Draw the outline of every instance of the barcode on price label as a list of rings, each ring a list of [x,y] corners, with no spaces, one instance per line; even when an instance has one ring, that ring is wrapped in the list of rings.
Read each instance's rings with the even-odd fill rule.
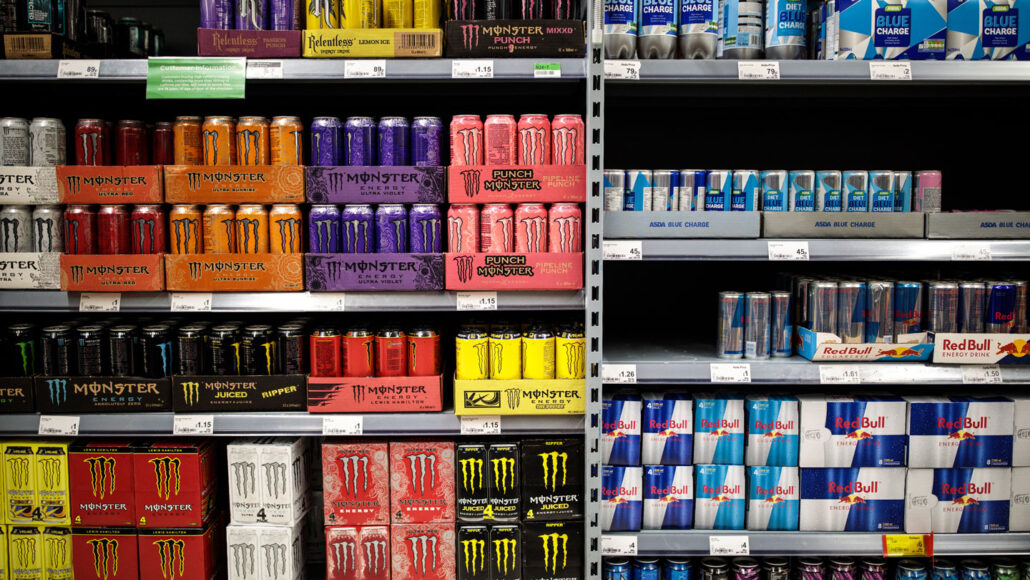
[[[187,436],[196,435],[212,435],[214,431],[214,415],[175,415],[173,421],[173,435],[183,435]]]
[[[710,552],[710,556],[746,556],[750,554],[749,543],[749,537],[745,535],[733,536],[709,536]]]
[[[460,433],[463,435],[489,435],[501,433],[501,420],[500,416],[460,416]]]
[[[41,415],[39,420],[38,435],[57,436],[78,436],[80,419],[78,416],[55,416]]]
[[[456,309],[459,311],[480,311],[497,310],[497,291],[490,291],[488,292],[458,292],[456,298]]]

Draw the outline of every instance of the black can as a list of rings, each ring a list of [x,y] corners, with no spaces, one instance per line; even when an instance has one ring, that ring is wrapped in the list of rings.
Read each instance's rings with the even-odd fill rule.
[[[37,366],[36,362],[37,352],[34,325],[23,323],[8,326],[5,344],[5,349],[12,373],[11,376],[27,377],[35,375]]]
[[[128,17],[124,17],[119,19],[115,27],[115,55],[121,58],[141,58],[146,56],[145,51],[145,36],[143,23],[139,19]]]
[[[193,376],[205,374],[206,370],[205,358],[206,328],[201,325],[193,325],[179,327],[175,340],[175,349],[176,365],[175,374],[185,376]]]
[[[149,56],[157,57],[164,56],[165,52],[165,36],[162,29],[153,29],[151,37],[151,43],[148,52]]]
[[[50,377],[57,376],[71,376],[75,371],[75,354],[74,341],[72,337],[72,327],[68,325],[56,325],[43,328],[40,340],[41,352],[41,367],[42,375]]]
[[[138,338],[135,325],[119,325],[108,328],[107,350],[110,372],[113,377],[129,377],[136,376],[137,362]]]
[[[252,325],[244,328],[240,344],[241,362],[241,375],[271,375],[278,374],[278,357],[276,340],[271,327],[267,325]]]
[[[23,5],[17,0],[0,0],[0,33],[12,33],[18,31],[18,19],[19,11],[24,9]]]
[[[786,558],[774,557],[762,559],[762,580],[789,580],[790,572],[789,562]]]
[[[701,562],[701,569],[700,580],[729,580],[730,574],[729,564],[724,560],[720,558],[704,558]]]
[[[288,324],[277,327],[277,333],[279,360],[279,371],[284,374],[304,374],[307,363],[306,348],[307,339],[305,335],[303,326],[299,324]]]
[[[84,18],[85,16],[85,9],[84,0],[64,0],[65,4],[66,20],[66,30],[65,35],[69,40],[77,42],[82,40],[85,30]]]
[[[169,337],[170,327],[161,324],[143,327],[140,339],[140,362],[139,375],[148,378],[162,378],[170,375],[172,366],[172,345]]]
[[[206,346],[207,358],[211,374],[221,376],[240,375],[240,341],[237,327],[232,325],[218,325],[211,329]]]
[[[86,377],[91,376],[107,376],[105,365],[105,340],[103,327],[99,325],[85,325],[77,328],[76,350],[77,366],[77,375]]]
[[[113,44],[113,22],[112,18],[108,12],[97,9],[86,9],[85,26],[86,38],[87,42],[109,46]]]

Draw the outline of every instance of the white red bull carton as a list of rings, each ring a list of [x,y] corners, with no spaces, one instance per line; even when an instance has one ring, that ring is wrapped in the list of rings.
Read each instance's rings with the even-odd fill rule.
[[[798,467],[762,466],[747,467],[748,479],[748,498],[747,530],[797,531],[799,527],[800,482]]]
[[[1010,519],[1009,532],[1030,532],[1030,467],[1012,468],[1012,481],[1011,485],[1012,491],[1010,506]]]
[[[961,468],[957,469],[908,469],[905,514],[905,532],[910,533],[977,533],[1006,532],[1009,527],[1012,470],[1008,468]]]
[[[801,342],[797,353],[811,361],[897,362],[927,361],[934,352],[934,344],[928,342],[928,333],[898,334],[896,343],[860,343],[844,344],[838,335],[831,333],[815,332],[799,326],[796,331]]]
[[[800,531],[863,532],[901,531],[904,523],[905,487],[906,470],[902,468],[802,468],[801,473]]]
[[[1030,397],[1013,397],[1014,405],[1014,425],[1013,448],[1013,458],[1012,463],[1013,467],[1030,467]]]
[[[742,465],[744,457],[744,400],[738,396],[700,394],[695,396],[694,403],[695,418],[694,423],[694,464]]]
[[[905,465],[907,436],[906,431],[907,403],[903,398],[891,396],[853,396],[804,395],[798,397],[800,405],[800,467],[899,467]]]
[[[785,396],[748,396],[745,403],[745,411],[747,423],[747,445],[745,459],[745,464],[751,466],[798,466],[799,428],[798,402],[796,398]]]
[[[908,457],[908,466],[916,468],[1007,467],[1012,464],[1013,442],[1013,418],[1015,405],[1010,399],[1003,397],[948,397],[914,396],[905,398],[909,404],[908,427],[909,438]]]
[[[741,530],[745,528],[746,496],[745,469],[742,465],[696,465],[695,470],[696,476],[694,529],[705,529]]]
[[[1012,334],[990,333],[978,334],[939,333],[934,336],[935,346],[933,363],[954,364],[1030,364],[1030,334]]]

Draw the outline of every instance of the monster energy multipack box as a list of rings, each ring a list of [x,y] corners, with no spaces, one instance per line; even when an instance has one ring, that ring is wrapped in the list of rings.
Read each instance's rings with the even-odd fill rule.
[[[0,381],[0,414],[7,413],[24,413],[34,411],[34,379],[30,377],[2,377]]]
[[[491,479],[489,487],[489,504],[488,515],[493,517],[484,517],[487,521],[508,522],[517,522],[520,515],[520,495],[521,486],[519,452],[518,445],[514,443],[490,444],[488,452]]]
[[[171,411],[171,382],[169,378],[157,378],[97,376],[91,377],[55,376],[35,378],[35,386],[37,409],[43,413],[140,412]]]
[[[188,412],[215,411],[219,412],[284,411],[301,411],[307,408],[307,383],[304,375],[246,375],[242,376],[176,376],[172,378],[172,408],[178,412]]]
[[[457,446],[456,463],[456,476],[460,478],[457,487],[457,519],[464,522],[518,522],[519,515],[521,478],[519,472],[519,458],[518,445],[514,443],[488,445],[473,444]]]
[[[523,567],[521,580],[577,580],[583,577],[583,551],[584,543],[582,522],[538,522],[523,525],[522,532]]]
[[[458,527],[457,559],[459,580],[521,580],[523,570],[520,527],[516,525],[495,525],[493,526],[462,526]]]
[[[139,578],[138,565],[138,542],[136,529],[127,527],[72,527],[72,550],[74,554],[74,570],[76,578],[91,578],[109,580],[126,580]]]
[[[457,521],[482,521],[486,510],[489,504],[489,495],[487,486],[484,480],[489,473],[486,468],[487,462],[487,449],[485,445],[472,444],[456,446],[457,512]]]
[[[574,439],[534,439],[521,442],[522,496],[521,508],[523,522],[581,519],[583,515],[583,496],[584,480],[583,441]]]

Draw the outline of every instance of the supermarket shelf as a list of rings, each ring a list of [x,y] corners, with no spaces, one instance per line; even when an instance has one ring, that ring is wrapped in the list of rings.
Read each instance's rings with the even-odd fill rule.
[[[989,249],[992,261],[1030,261],[1030,240],[935,240],[903,239],[808,239],[810,260],[817,261],[947,261],[952,260],[956,251],[985,247]],[[769,242],[799,241],[779,239],[640,239],[643,260],[716,260],[761,261],[768,260]]]
[[[248,413],[199,413],[214,415],[214,435],[224,436],[243,435],[322,435],[323,418],[331,415],[300,412]],[[174,413],[156,413],[102,414],[80,414],[79,436],[171,436]],[[460,434],[460,419],[450,411],[438,413],[408,414],[363,414],[363,435],[428,435],[455,436]],[[501,418],[502,434],[519,434],[526,435],[540,433],[582,434],[584,429],[584,416],[517,416]],[[16,414],[12,415],[0,415],[0,436],[28,436],[38,434],[39,414]]]
[[[345,311],[444,311],[456,309],[457,292],[345,292],[344,305]],[[326,297],[326,293],[297,292],[293,293],[252,292],[248,293],[212,293],[212,312],[293,312],[327,310],[315,304],[319,296]],[[584,291],[540,291],[536,292],[497,292],[498,310],[578,310],[584,308]],[[79,311],[79,293],[58,291],[0,291],[0,310],[25,312],[60,311]],[[150,293],[122,293],[120,312],[167,312],[171,310],[171,293],[166,292]]]
[[[612,533],[604,536],[637,536],[638,556],[709,555],[709,536],[748,536],[751,555],[824,555],[879,556],[883,553],[882,534],[866,533],[789,532],[771,532],[708,530],[684,530],[680,531],[645,531],[633,533]],[[933,545],[935,555],[994,555],[1025,554],[1030,542],[1030,533],[1008,533],[1004,534],[934,534]]]
[[[558,59],[554,58],[510,59],[494,59],[494,80],[513,81],[529,81],[536,80],[551,82],[585,78],[585,63],[583,59]],[[386,59],[386,79],[364,80],[359,82],[369,82],[398,80],[451,81],[452,59]],[[283,61],[283,81],[344,81],[345,59],[270,59]],[[58,60],[0,60],[0,81],[57,81]],[[142,59],[101,60],[99,78],[95,80],[76,80],[70,82],[142,82],[146,80],[147,61]],[[558,79],[534,79],[534,65],[539,62],[559,62],[562,76]],[[280,82],[279,79],[261,79],[256,82]]]
[[[724,364],[749,363],[751,382],[757,384],[820,385],[820,366],[843,363],[816,363],[798,356],[762,360],[722,359],[715,356],[713,347],[708,345],[635,344],[631,346],[623,345],[605,345],[604,364],[635,364],[637,382],[644,384],[711,384],[711,364]],[[925,363],[866,362],[853,364],[859,367],[862,384],[962,385],[961,365],[936,365]],[[1000,365],[1003,384],[1030,384],[1030,368],[1023,365]]]

